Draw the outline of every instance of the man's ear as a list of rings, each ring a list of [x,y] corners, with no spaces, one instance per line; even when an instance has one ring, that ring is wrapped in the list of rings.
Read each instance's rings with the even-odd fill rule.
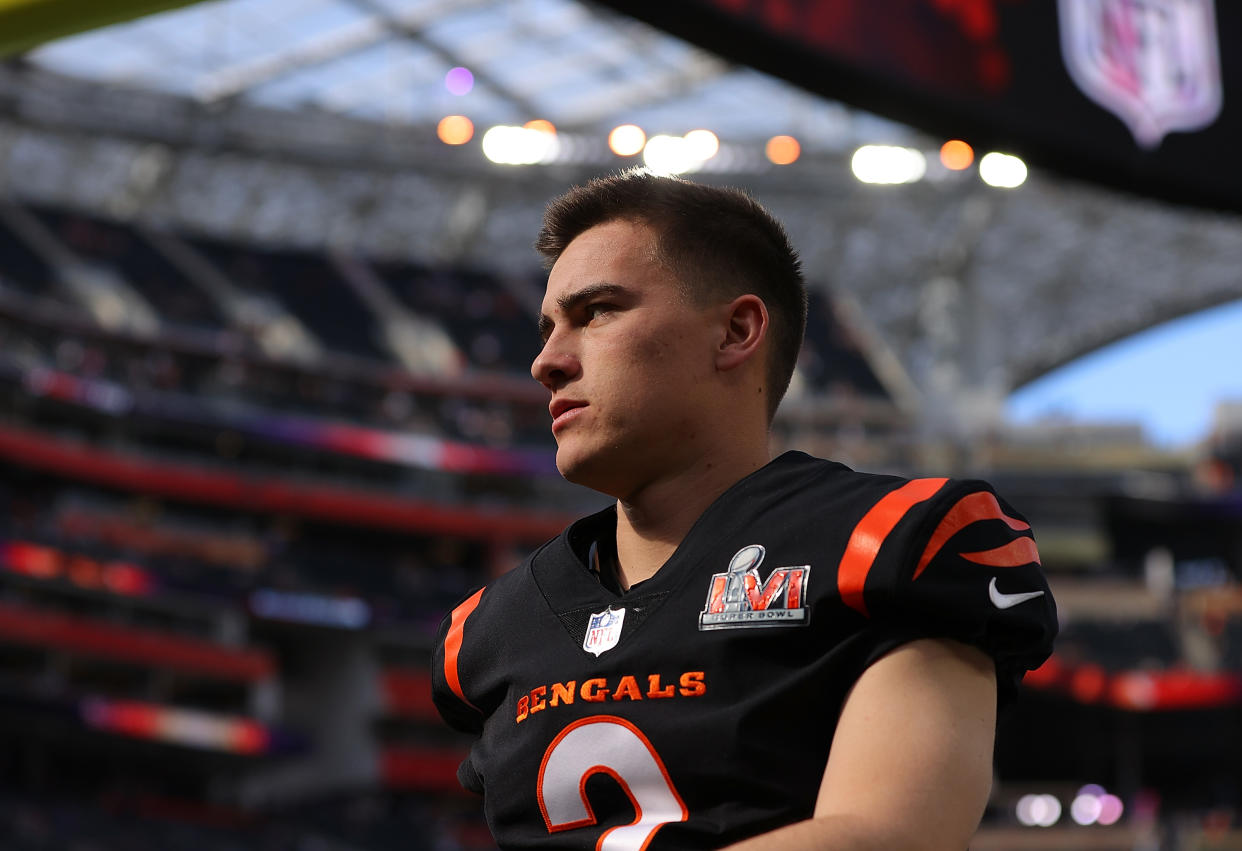
[[[716,357],[716,368],[723,371],[735,369],[757,357],[761,346],[767,335],[769,327],[769,315],[763,300],[755,294],[744,294],[736,298],[723,308],[725,320],[724,331]]]

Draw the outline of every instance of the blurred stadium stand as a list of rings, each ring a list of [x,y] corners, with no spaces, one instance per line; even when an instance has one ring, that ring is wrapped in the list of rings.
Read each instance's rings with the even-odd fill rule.
[[[440,724],[429,701],[428,654],[438,620],[463,595],[601,500],[556,476],[543,391],[527,377],[543,278],[530,246],[544,201],[573,182],[623,164],[588,136],[623,113],[649,117],[653,127],[706,103],[744,135],[748,98],[808,129],[803,170],[784,172],[734,143],[732,166],[701,178],[747,185],[787,222],[813,282],[808,342],[773,434],[774,449],[802,448],[864,469],[985,475],[1032,520],[1061,611],[1062,640],[1001,723],[994,795],[973,849],[1242,849],[1242,415],[1228,405],[1202,445],[1175,453],[1150,446],[1136,426],[1005,425],[999,407],[1009,389],[1102,344],[1175,316],[1241,296],[1242,242],[1236,215],[1181,209],[1035,174],[1021,192],[1003,196],[949,174],[882,195],[849,179],[848,149],[874,135],[926,148],[927,138],[775,83],[610,13],[561,0],[522,5],[539,24],[514,37],[497,3],[330,3],[338,25],[194,76],[188,63],[150,60],[140,38],[123,43],[131,79],[99,66],[75,76],[57,45],[0,63],[0,718],[0,846],[18,851],[156,849],[487,849],[492,840],[454,776],[464,742]],[[498,56],[529,40],[545,58],[565,55],[561,31],[616,61],[513,62],[513,69],[478,81],[499,121],[549,111],[579,153],[546,169],[506,170],[433,140],[442,92],[375,103],[367,76],[329,93],[307,73],[384,39],[433,59],[435,83],[480,26]],[[181,13],[187,39],[213,19],[208,5]],[[221,3],[259,32],[250,10]],[[571,81],[590,97],[564,97]]]

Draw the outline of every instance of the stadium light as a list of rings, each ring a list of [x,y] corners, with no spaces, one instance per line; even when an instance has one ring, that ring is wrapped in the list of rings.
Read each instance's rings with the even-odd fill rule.
[[[1071,819],[1080,826],[1086,826],[1096,823],[1102,811],[1101,798],[1096,795],[1088,793],[1079,793],[1072,802],[1070,809]]]
[[[851,169],[855,177],[862,182],[871,184],[892,185],[912,183],[922,179],[926,172],[926,159],[920,151],[914,149],[895,146],[867,145],[857,149],[851,159]]]
[[[1055,796],[1048,794],[1028,794],[1021,797],[1017,803],[1015,813],[1019,822],[1025,826],[1034,827],[1051,827],[1059,821],[1062,811],[1062,806],[1060,802]]]
[[[491,161],[498,164],[513,165],[528,165],[550,161],[555,158],[559,150],[559,144],[556,135],[535,129],[503,125],[498,125],[489,129],[483,136],[482,147],[484,155]]]
[[[1097,819],[1097,824],[1104,826],[1110,826],[1117,823],[1120,819],[1124,811],[1124,804],[1118,796],[1111,794],[1106,794],[1100,797],[1100,812]]]
[[[1124,811],[1124,806],[1120,798],[1106,791],[1104,787],[1098,784],[1086,784],[1078,790],[1070,808],[1071,817],[1075,823],[1084,826],[1095,824],[1110,826],[1119,821]]]
[[[445,87],[451,94],[461,96],[467,94],[472,90],[474,83],[473,73],[467,68],[458,66],[451,69],[445,76]]]
[[[712,158],[718,153],[720,146],[718,138],[712,131],[704,129],[697,129],[686,133],[684,137],[690,155],[702,162]]]
[[[708,160],[716,156],[720,149],[718,137],[711,131],[703,129],[691,130],[683,136],[657,135],[648,140],[643,149],[644,163],[653,173],[668,175],[697,171]]]
[[[970,145],[962,140],[955,139],[944,142],[940,150],[940,162],[948,169],[952,171],[961,171],[970,167],[974,160],[974,152]]]
[[[1009,189],[1016,188],[1024,183],[1027,177],[1028,171],[1024,162],[1019,157],[994,152],[986,154],[980,161],[979,166],[980,177],[990,186]]]
[[[800,155],[800,145],[795,137],[787,135],[777,135],[769,139],[765,146],[765,154],[769,161],[777,165],[788,165],[796,161]]]
[[[647,141],[645,132],[638,126],[631,124],[624,124],[613,129],[610,133],[608,139],[609,148],[618,156],[632,156],[642,152]]]
[[[691,144],[683,137],[664,135],[650,137],[643,150],[644,163],[653,173],[661,175],[673,175],[694,171],[700,166],[702,161],[694,156]]]
[[[556,135],[556,129],[552,122],[545,119],[534,119],[526,122],[523,126],[525,129],[532,130],[552,135]]]
[[[467,117],[462,115],[449,115],[441,119],[437,126],[437,137],[445,144],[454,146],[465,144],[473,138],[474,132],[473,122]]]

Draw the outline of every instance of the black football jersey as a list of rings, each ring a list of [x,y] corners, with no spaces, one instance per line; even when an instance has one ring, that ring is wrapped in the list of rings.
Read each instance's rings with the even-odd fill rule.
[[[488,824],[501,848],[568,848],[612,851],[715,848],[811,816],[840,710],[850,688],[869,664],[904,642],[923,637],[946,637],[976,645],[995,658],[1002,695],[1050,654],[1057,616],[1028,524],[983,482],[932,478],[910,480],[855,472],[842,465],[790,451],[734,485],[706,510],[656,575],[618,596],[599,582],[587,559],[592,542],[615,533],[615,508],[582,519],[542,546],[517,568],[468,597],[442,623],[433,670],[435,702],[450,725],[478,735],[458,774],[464,786],[482,794]]]

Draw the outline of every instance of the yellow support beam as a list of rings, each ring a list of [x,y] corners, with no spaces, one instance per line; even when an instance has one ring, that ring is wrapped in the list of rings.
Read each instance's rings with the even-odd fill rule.
[[[191,4],[200,0],[0,0],[0,57],[21,53],[48,41],[87,30],[137,18],[153,13]]]

